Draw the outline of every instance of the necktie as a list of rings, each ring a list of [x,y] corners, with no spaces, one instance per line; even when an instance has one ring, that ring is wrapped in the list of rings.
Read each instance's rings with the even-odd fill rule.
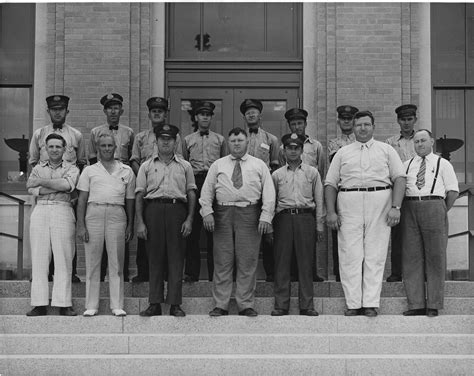
[[[426,162],[425,157],[424,156],[423,158],[422,156],[422,161],[420,165],[419,172],[418,170],[417,176],[416,185],[419,190],[424,187],[425,183]]]
[[[258,127],[256,128],[249,128],[248,131],[249,129],[249,133],[258,133]]]
[[[242,187],[243,183],[241,165],[241,160],[242,159],[239,158],[235,159],[235,163],[233,172],[231,180],[232,180],[233,184],[233,185],[236,189],[240,189]]]
[[[362,144],[361,147],[361,166],[363,169],[367,169],[370,165],[370,162],[368,152],[368,148],[366,144]]]
[[[61,125],[57,125],[53,124],[53,129],[56,130],[62,130],[63,126],[61,123]]]
[[[109,125],[109,130],[118,130],[118,125],[113,126],[115,125]]]
[[[209,131],[200,131],[200,135],[203,137],[204,136],[209,135]]]

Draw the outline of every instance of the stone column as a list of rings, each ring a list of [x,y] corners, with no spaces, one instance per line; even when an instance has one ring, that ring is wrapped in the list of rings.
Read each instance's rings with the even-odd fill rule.
[[[151,96],[164,96],[165,84],[165,34],[166,30],[165,25],[165,3],[152,3],[151,14],[151,36],[150,40],[151,62],[151,76],[150,78]]]
[[[418,3],[419,10],[418,14],[419,20],[420,37],[419,46],[419,70],[420,74],[419,105],[418,114],[419,122],[418,127],[432,130],[432,94],[431,71],[431,40],[430,36],[431,31],[430,20],[430,3]]]
[[[33,131],[45,125],[48,121],[45,117],[46,112],[45,111],[46,106],[45,99],[47,95],[46,90],[47,68],[46,70],[47,60],[47,9],[48,3],[36,3],[35,20],[35,52],[34,71],[33,94]]]

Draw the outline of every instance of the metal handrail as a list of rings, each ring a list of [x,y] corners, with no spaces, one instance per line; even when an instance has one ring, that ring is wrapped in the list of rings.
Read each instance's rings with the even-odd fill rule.
[[[18,235],[16,235],[0,232],[0,236],[4,236],[17,239],[17,279],[23,279],[23,251],[24,229],[24,205],[26,201],[7,194],[3,192],[0,192],[0,196],[2,196],[14,202],[18,203]]]
[[[468,235],[468,256],[469,268],[468,272],[470,281],[474,281],[474,184],[460,184],[460,192],[459,197],[468,195],[468,230],[464,232]],[[458,235],[457,233],[453,235]]]

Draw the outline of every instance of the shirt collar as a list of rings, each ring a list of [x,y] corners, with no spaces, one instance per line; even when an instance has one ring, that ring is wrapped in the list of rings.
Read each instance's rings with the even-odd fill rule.
[[[158,152],[155,152],[152,157],[154,162],[156,160],[162,161],[161,160],[159,156]],[[170,160],[170,161],[173,160],[177,162],[178,160],[177,161],[177,156],[178,155],[174,154],[173,155]]]
[[[374,141],[374,138],[371,138],[371,139],[364,143],[362,143],[356,140],[355,143],[359,148],[363,145],[364,145],[368,148],[369,148],[373,145]]]
[[[344,140],[349,140],[353,141],[355,138],[355,137],[354,133],[352,133],[348,135],[344,134],[341,134],[341,139]]]
[[[39,163],[41,167],[45,167],[47,166],[52,167],[49,160],[44,160],[46,161],[40,161]],[[64,161],[60,161],[62,162],[56,167],[58,168],[63,166],[64,165]]]
[[[303,171],[303,161],[301,161],[298,166],[297,166],[295,170],[298,169],[302,169]],[[286,166],[287,170],[291,170],[289,163],[286,163]]]
[[[413,130],[408,139],[412,139],[414,137],[415,131]],[[400,132],[400,136],[399,136],[398,140],[400,140],[404,138],[405,138],[402,133],[403,132]]]
[[[243,160],[247,160],[249,155],[247,154],[249,153],[246,153],[239,159]],[[238,159],[230,154],[229,155],[231,160],[234,160]]]

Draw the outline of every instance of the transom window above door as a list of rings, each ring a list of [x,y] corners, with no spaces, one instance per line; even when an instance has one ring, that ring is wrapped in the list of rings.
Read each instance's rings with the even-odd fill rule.
[[[223,3],[173,3],[168,5],[168,36],[167,55],[168,59],[213,60],[241,60],[250,61],[270,58],[282,60],[301,60],[301,36],[302,30],[301,23],[301,4],[295,3]]]

